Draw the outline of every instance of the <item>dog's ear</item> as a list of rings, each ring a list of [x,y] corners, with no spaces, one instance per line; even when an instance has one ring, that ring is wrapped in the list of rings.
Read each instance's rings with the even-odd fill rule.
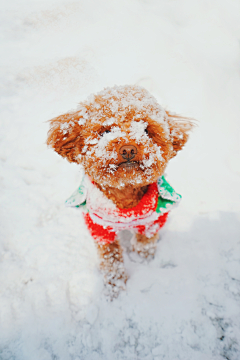
[[[172,143],[173,150],[172,151],[171,158],[175,156],[176,156],[177,152],[181,150],[187,141],[189,136],[189,133],[195,125],[193,119],[186,118],[172,113],[168,111],[166,111],[167,117],[167,121],[169,125],[170,134],[170,138]]]
[[[79,155],[83,146],[83,137],[81,136],[82,126],[84,119],[80,116],[78,112],[73,113],[67,113],[50,120],[50,129],[48,133],[47,144],[52,147],[55,151],[70,162],[74,162],[79,163]]]

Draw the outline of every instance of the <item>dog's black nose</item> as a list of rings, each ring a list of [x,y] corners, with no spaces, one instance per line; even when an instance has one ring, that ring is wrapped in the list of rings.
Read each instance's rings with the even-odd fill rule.
[[[132,160],[135,156],[137,153],[137,148],[135,146],[131,145],[125,145],[120,148],[119,152],[123,159],[127,160],[128,161]]]

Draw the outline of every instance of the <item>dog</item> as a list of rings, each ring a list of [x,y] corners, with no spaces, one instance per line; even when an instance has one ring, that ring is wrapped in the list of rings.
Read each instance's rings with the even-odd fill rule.
[[[163,175],[168,163],[183,147],[188,139],[193,123],[190,119],[180,116],[165,110],[147,90],[141,87],[125,85],[107,88],[96,94],[92,95],[85,101],[80,103],[77,109],[50,120],[50,128],[48,135],[47,144],[68,161],[82,165],[85,174],[79,187],[76,191],[66,202],[68,206],[73,206],[82,209],[86,225],[95,242],[100,259],[100,268],[103,273],[105,286],[111,291],[112,297],[116,297],[124,287],[128,277],[124,268],[122,250],[118,237],[119,230],[128,229],[134,234],[131,240],[131,249],[144,258],[154,257],[159,231],[166,222],[170,210],[179,202],[181,198],[168,183]]]

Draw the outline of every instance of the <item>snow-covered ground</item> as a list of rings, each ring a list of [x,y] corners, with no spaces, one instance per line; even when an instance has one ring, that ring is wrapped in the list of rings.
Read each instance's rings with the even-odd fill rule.
[[[0,258],[0,360],[141,360],[240,360],[240,147],[239,123],[240,109],[240,3],[236,0],[82,0],[73,2],[54,0],[8,0],[1,3],[1,59],[0,182],[1,201]],[[126,291],[115,301],[108,303],[102,293],[102,279],[97,269],[97,256],[93,243],[84,226],[80,212],[64,207],[64,202],[79,184],[81,173],[79,167],[62,159],[45,145],[48,127],[47,120],[72,108],[89,94],[115,84],[138,84],[144,86],[168,109],[198,119],[199,123],[185,149],[170,163],[167,173],[169,182],[183,197],[180,206],[172,212],[170,219],[162,233],[155,259],[148,264],[127,250],[129,233],[122,233],[122,241],[126,248],[125,265],[130,276]]]

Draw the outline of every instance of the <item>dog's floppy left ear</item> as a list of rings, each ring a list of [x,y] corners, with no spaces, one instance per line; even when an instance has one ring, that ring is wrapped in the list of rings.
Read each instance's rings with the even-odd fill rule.
[[[168,111],[166,111],[167,117],[167,121],[169,125],[170,134],[170,138],[172,143],[173,148],[171,156],[171,158],[175,156],[176,156],[177,152],[181,150],[184,146],[188,139],[189,135],[189,133],[195,125],[192,119],[186,118],[172,113]]]
[[[73,113],[69,113],[62,115],[50,120],[50,129],[48,133],[47,145],[51,146],[58,154],[65,158],[70,162],[74,162],[79,163],[79,159],[78,156],[81,152],[83,145],[83,139],[81,135],[82,125],[82,119],[78,112]]]

